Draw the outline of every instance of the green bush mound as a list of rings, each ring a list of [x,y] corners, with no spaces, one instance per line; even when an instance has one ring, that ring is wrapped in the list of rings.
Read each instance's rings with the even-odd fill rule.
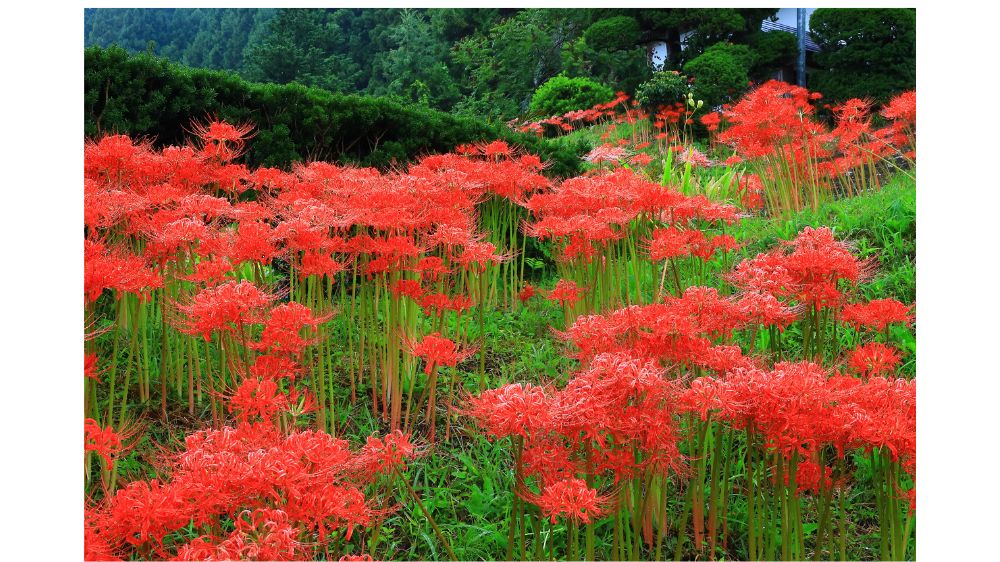
[[[701,54],[684,65],[684,73],[694,78],[693,91],[696,99],[703,100],[707,106],[714,107],[739,98],[748,88],[750,70],[756,59],[754,54],[748,46],[728,43],[717,43],[708,48]]]
[[[661,71],[654,73],[651,79],[639,85],[635,94],[635,99],[645,108],[653,110],[662,105],[671,105],[677,102],[683,102],[689,90],[689,81],[687,77],[673,71]]]
[[[451,151],[459,144],[500,139],[521,147],[550,162],[549,173],[560,176],[577,175],[584,146],[555,145],[531,135],[513,132],[509,128],[426,108],[407,106],[385,98],[342,94],[296,84],[280,85],[247,82],[233,73],[191,68],[146,54],[131,55],[120,47],[85,49],[85,136],[94,137],[107,133],[121,133],[150,138],[159,146],[184,143],[192,122],[214,117],[232,122],[252,122],[257,133],[244,158],[248,165],[286,168],[296,161],[323,160],[386,168],[405,163],[426,154]]]
[[[529,110],[531,114],[546,117],[562,114],[571,111],[590,108],[598,104],[610,101],[615,97],[612,89],[599,83],[584,77],[568,77],[564,75],[557,75],[544,83],[536,90],[531,100]]]
[[[590,25],[584,33],[584,39],[591,48],[600,51],[607,51],[628,50],[634,47],[639,41],[641,34],[641,30],[638,22],[635,18],[626,16],[619,16],[600,20]]]

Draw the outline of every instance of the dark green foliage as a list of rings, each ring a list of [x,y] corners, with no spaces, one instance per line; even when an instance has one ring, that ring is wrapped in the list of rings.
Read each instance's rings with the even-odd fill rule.
[[[250,80],[280,83],[298,82],[305,85],[322,87],[334,91],[356,91],[359,85],[360,69],[349,57],[338,52],[346,49],[347,36],[326,10],[284,9],[269,23],[267,36],[261,43],[249,49],[243,73]]]
[[[590,108],[597,104],[609,102],[614,98],[614,92],[608,87],[583,77],[571,78],[564,75],[560,75],[547,80],[533,95],[530,106],[530,113],[545,117],[563,114],[574,110]]]
[[[766,79],[776,70],[782,67],[794,65],[798,52],[797,38],[794,34],[780,31],[773,31],[769,32],[758,32],[748,37],[748,43],[753,52],[754,61],[750,69],[750,77],[756,81],[762,81]]]
[[[684,100],[689,90],[689,82],[687,77],[673,71],[663,71],[654,73],[651,79],[641,84],[637,89],[634,98],[644,107],[651,110],[663,105],[670,105]]]
[[[551,163],[550,173],[561,175],[578,174],[579,158],[585,147],[554,146],[543,140],[469,118],[458,117],[430,109],[407,106],[385,98],[338,94],[297,84],[282,85],[249,83],[232,73],[188,68],[147,54],[130,55],[122,48],[89,48],[85,50],[85,133],[89,138],[112,132],[152,138],[158,145],[181,144],[186,141],[191,122],[213,116],[233,122],[252,122],[258,129],[245,158],[246,164],[285,167],[299,160],[332,160],[386,168],[428,153],[450,151],[460,144],[500,138],[538,154]]]
[[[602,51],[628,50],[636,46],[640,37],[640,29],[636,18],[625,16],[619,16],[597,21],[587,28],[583,36],[587,44],[595,50]]]
[[[109,46],[116,44],[132,52],[144,52],[152,48],[156,54],[193,66],[234,70],[242,67],[246,49],[266,33],[269,21],[276,16],[277,9],[134,9],[105,9],[85,8],[84,13],[84,40],[86,46]]]
[[[538,9],[523,10],[491,27],[488,33],[471,35],[457,42],[452,49],[452,60],[460,67],[466,98],[455,108],[463,112],[479,115],[492,119],[510,119],[526,111],[535,90],[548,79],[560,73],[562,66],[561,50],[578,37],[589,21],[587,10],[568,10]]]
[[[818,69],[809,76],[809,88],[822,92],[829,101],[840,101],[854,97],[871,98],[877,101],[886,101],[894,94],[915,88],[916,14],[915,9],[817,9],[812,15],[810,21],[812,36],[822,49],[815,58]]]
[[[703,100],[708,107],[714,107],[738,98],[747,90],[749,78],[748,73],[754,59],[753,53],[744,45],[719,43],[706,49],[704,53],[684,65],[684,73],[694,78],[693,91],[696,99]]]
[[[403,10],[398,22],[389,28],[388,35],[392,49],[378,53],[368,90],[371,94],[397,96],[404,101],[447,110],[460,98],[459,90],[444,62],[448,54],[448,44],[441,38],[423,13],[412,10]]]

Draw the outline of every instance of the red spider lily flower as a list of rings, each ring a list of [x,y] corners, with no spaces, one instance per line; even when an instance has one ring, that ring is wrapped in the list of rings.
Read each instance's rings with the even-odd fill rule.
[[[713,132],[718,130],[721,119],[721,115],[717,112],[711,112],[704,115],[700,118],[700,122],[706,126],[707,130]]]
[[[98,357],[96,353],[84,354],[84,376],[93,380],[99,383],[100,379],[98,368]]]
[[[300,336],[302,330],[309,327],[313,332],[317,326],[330,320],[334,316],[333,312],[316,316],[310,308],[295,302],[289,302],[275,307],[270,311],[270,315],[265,325],[260,341],[249,346],[258,350],[272,350],[276,352],[296,355],[302,352],[305,347],[316,343],[316,339],[305,339]]]
[[[603,144],[591,150],[588,154],[583,157],[585,161],[596,164],[607,162],[616,164],[622,162],[626,158],[628,154],[626,149],[607,144]]]
[[[84,526],[84,559],[90,561],[117,561],[122,559],[116,554],[120,549],[120,545],[108,531],[112,523],[110,516],[106,511],[96,509],[87,502],[84,508],[85,521]]]
[[[291,407],[289,395],[282,392],[274,379],[259,379],[250,377],[244,380],[229,400],[229,411],[237,414],[237,419],[242,423],[259,420],[271,421],[275,419],[278,414],[289,411]]]
[[[828,466],[823,466],[822,469],[818,463],[808,459],[798,462],[796,469],[796,489],[792,493],[797,496],[806,491],[814,494],[818,494],[823,490],[828,490],[834,486],[834,482],[832,476],[832,468]],[[790,476],[786,471],[783,476],[784,484],[786,486],[790,485]]]
[[[230,142],[241,145],[252,136],[253,125],[249,123],[234,125],[224,121],[212,120],[207,122],[201,123],[197,122],[192,124],[192,132],[204,141],[219,142]]]
[[[848,361],[851,369],[863,377],[878,376],[885,376],[894,372],[901,362],[901,358],[896,348],[877,342],[873,342],[856,347],[848,353]]]
[[[637,166],[647,166],[652,162],[653,158],[649,154],[645,153],[639,153],[632,156],[629,160],[630,163]]]
[[[771,294],[767,293],[751,291],[740,295],[739,304],[749,324],[754,324],[767,327],[775,327],[781,332],[798,317],[801,311],[796,308],[788,307]]]
[[[425,374],[430,375],[435,366],[455,366],[476,352],[473,350],[467,349],[463,351],[459,351],[454,341],[443,337],[439,332],[426,335],[420,342],[406,342],[405,347],[411,355],[423,358],[425,362]]]
[[[221,331],[235,332],[241,326],[262,321],[266,311],[277,296],[262,291],[247,280],[238,282],[232,281],[204,289],[195,295],[189,302],[178,304],[177,308],[185,317],[179,323],[178,329],[184,333],[203,336],[206,341],[210,341],[212,332]]]
[[[574,306],[581,297],[585,290],[580,288],[572,281],[564,279],[560,279],[554,288],[549,292],[548,299],[554,302],[558,302],[562,306]]]
[[[399,279],[394,282],[390,288],[391,293],[396,300],[402,296],[406,296],[419,303],[424,295],[424,291],[419,280]]]
[[[572,478],[583,469],[578,462],[573,459],[573,450],[560,435],[551,434],[532,435],[529,440],[525,441],[522,453],[522,459],[524,475],[537,477],[543,487],[561,480]]]
[[[373,436],[368,437],[366,444],[360,451],[357,462],[362,466],[364,471],[374,474],[381,474],[390,473],[394,470],[406,470],[406,461],[416,458],[417,454],[416,448],[410,441],[409,435],[397,430],[380,438]]]
[[[878,331],[884,331],[889,324],[897,323],[910,325],[913,321],[912,307],[894,299],[875,299],[867,303],[861,303],[846,305],[841,312],[841,321],[858,329],[868,328]]]
[[[524,304],[536,295],[536,288],[532,285],[527,282],[518,294],[518,298],[522,304]]]
[[[298,540],[300,531],[291,525],[285,512],[280,510],[267,508],[259,508],[252,511],[246,509],[234,520],[235,530],[226,538],[216,543],[214,537],[206,536],[197,538],[178,549],[177,560],[208,560],[217,559],[240,560],[299,560],[309,556],[306,544]]]
[[[466,413],[477,421],[481,428],[494,438],[501,438],[512,435],[527,436],[545,432],[551,424],[550,399],[546,389],[528,384],[514,383],[495,389],[486,390],[478,396],[469,398]]]
[[[446,308],[460,315],[464,312],[472,308],[475,304],[471,298],[465,295],[456,295],[452,298],[450,300],[446,306]]]
[[[679,154],[679,161],[697,168],[707,167],[712,165],[711,161],[705,154],[693,147],[682,148],[682,150]]]
[[[610,503],[610,497],[598,494],[597,490],[589,488],[584,480],[576,478],[558,481],[545,487],[540,495],[524,493],[525,500],[539,506],[544,516],[550,517],[550,522],[555,523],[558,517],[564,517],[578,522],[589,523],[605,514]]]
[[[912,123],[916,122],[916,91],[909,91],[900,94],[890,100],[883,109],[881,113],[884,117],[894,120],[903,120]]]
[[[163,286],[163,279],[156,271],[149,269],[144,259],[126,252],[106,248],[102,243],[84,240],[84,294],[86,303],[95,301],[105,289],[113,289],[120,293],[132,293],[144,298],[149,290]]]
[[[219,257],[217,258],[201,261],[195,264],[195,271],[190,275],[182,277],[183,279],[194,282],[209,285],[217,285],[227,280],[227,275],[235,270],[232,264],[227,257]]]
[[[266,223],[260,222],[249,222],[240,225],[231,250],[230,257],[234,262],[239,263],[246,261],[254,261],[264,264],[269,264],[271,260],[279,255],[279,251],[276,245],[277,237],[272,227]]]
[[[94,451],[102,457],[103,457],[109,468],[113,465],[113,457],[117,456],[122,450],[122,438],[120,434],[114,431],[113,427],[101,428],[97,422],[91,418],[87,418],[84,423],[85,435],[85,451]]]
[[[496,264],[507,261],[512,258],[510,255],[502,254],[498,254],[494,244],[486,242],[474,242],[470,241],[464,245],[462,253],[455,258],[455,262],[462,265],[466,268],[478,272],[484,271],[487,264]]]
[[[284,354],[277,355],[259,355],[249,369],[248,377],[271,380],[286,378],[293,381],[302,372],[302,366]]]
[[[666,228],[658,228],[653,230],[651,238],[646,245],[650,256],[650,260],[655,261],[667,260],[676,257],[687,255],[690,253],[690,248],[691,236],[689,231],[684,231],[671,227]]]
[[[420,273],[422,278],[427,280],[436,281],[442,276],[448,275],[451,271],[444,263],[442,258],[434,256],[429,256],[420,259],[412,270]]]
[[[309,250],[303,253],[300,264],[298,268],[299,278],[302,279],[314,275],[318,277],[325,275],[332,278],[346,269],[345,265],[341,262],[335,259],[328,253]]]
[[[449,309],[451,302],[450,298],[445,293],[431,293],[420,296],[418,302],[426,315],[431,316],[436,315],[440,317],[445,311]]]

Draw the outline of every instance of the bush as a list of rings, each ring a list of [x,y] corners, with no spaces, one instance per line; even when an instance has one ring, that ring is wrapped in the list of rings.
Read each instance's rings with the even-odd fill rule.
[[[561,74],[548,80],[537,89],[531,99],[529,111],[533,114],[546,117],[565,113],[570,111],[589,108],[597,104],[608,102],[614,98],[614,92],[608,87],[587,78],[579,77],[571,78]]]
[[[151,138],[157,146],[184,144],[192,121],[212,116],[234,122],[250,122],[256,125],[256,135],[243,159],[247,165],[287,168],[296,161],[323,160],[386,168],[429,153],[450,151],[460,144],[500,138],[534,153],[551,162],[550,174],[569,176],[578,173],[581,152],[552,145],[536,137],[473,119],[378,97],[340,94],[296,84],[283,85],[250,83],[229,72],[190,68],[145,54],[131,55],[122,48],[86,48],[85,53],[85,136],[94,137],[111,132]]]
[[[615,51],[632,49],[639,41],[641,33],[639,25],[635,18],[626,16],[620,16],[600,20],[592,24],[584,33],[584,41],[592,48],[599,51]]]
[[[719,43],[706,49],[704,53],[684,65],[683,71],[694,78],[693,91],[695,98],[704,101],[707,106],[715,107],[737,98],[747,90],[749,80],[748,73],[754,61],[754,55],[747,46]]]
[[[916,10],[908,9],[818,9],[811,15],[810,24],[812,35],[822,50],[814,58],[819,69],[810,75],[810,89],[818,90],[830,101],[841,101],[855,97],[886,101],[895,94],[915,88],[916,22]]]
[[[651,79],[639,85],[635,93],[635,99],[645,108],[652,110],[662,105],[669,105],[679,101],[683,101],[689,90],[689,82],[687,77],[675,71],[662,71],[654,73]]]

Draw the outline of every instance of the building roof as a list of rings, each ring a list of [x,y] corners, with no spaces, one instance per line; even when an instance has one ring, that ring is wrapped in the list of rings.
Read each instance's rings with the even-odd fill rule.
[[[760,29],[765,32],[778,31],[790,33],[794,35],[798,33],[795,27],[767,20],[764,20]],[[819,52],[820,50],[818,45],[810,36],[808,31],[807,31],[805,43],[806,51],[809,52]]]

